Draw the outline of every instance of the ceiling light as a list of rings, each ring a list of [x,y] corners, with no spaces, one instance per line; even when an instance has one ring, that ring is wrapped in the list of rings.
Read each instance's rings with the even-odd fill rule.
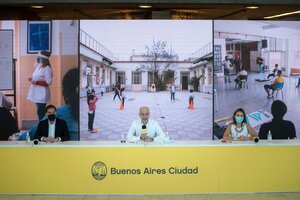
[[[247,6],[244,8],[249,9],[258,9],[260,7],[256,6]]]
[[[145,9],[153,7],[150,5],[141,5],[138,7],[142,8],[146,8]]]
[[[285,16],[296,14],[299,14],[300,12],[300,10],[297,11],[289,12],[276,15],[264,17],[264,19],[269,19],[276,18],[280,17]]]
[[[41,9],[45,7],[41,5],[32,5],[31,8],[37,9]]]

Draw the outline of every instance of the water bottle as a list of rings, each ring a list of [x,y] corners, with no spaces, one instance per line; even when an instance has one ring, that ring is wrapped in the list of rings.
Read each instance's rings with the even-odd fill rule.
[[[26,138],[25,141],[26,139],[26,144],[30,144],[30,136],[28,132],[26,134]]]
[[[272,135],[270,129],[267,136],[267,140],[270,141],[272,140]]]

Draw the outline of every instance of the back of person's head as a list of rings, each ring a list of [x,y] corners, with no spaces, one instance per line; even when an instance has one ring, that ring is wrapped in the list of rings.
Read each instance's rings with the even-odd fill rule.
[[[190,93],[193,93],[193,89],[190,89]]]
[[[45,109],[45,112],[46,114],[49,109],[54,109],[56,112],[56,107],[54,105],[50,104],[48,105],[47,105]]]
[[[95,96],[93,94],[89,94],[87,100],[88,98],[88,104],[89,102],[89,101],[94,99]]]
[[[279,67],[278,66],[278,64],[275,64],[275,68]]]
[[[277,75],[280,75],[278,76],[282,75],[282,71],[280,70],[278,70],[277,73]]]
[[[77,122],[79,121],[79,97],[78,92],[79,76],[79,72],[78,68],[74,68],[74,69],[69,70],[65,75],[63,79],[63,93],[65,102],[71,106],[71,111],[72,115]]]
[[[273,116],[274,119],[282,119],[286,113],[287,111],[287,107],[285,103],[284,102],[280,100],[277,100],[273,102],[271,108],[271,112]]]

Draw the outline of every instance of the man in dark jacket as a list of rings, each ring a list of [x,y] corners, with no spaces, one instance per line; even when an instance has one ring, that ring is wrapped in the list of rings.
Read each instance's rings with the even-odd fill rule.
[[[35,135],[35,139],[46,142],[55,142],[66,141],[70,140],[70,136],[66,121],[56,118],[56,107],[53,105],[48,105],[46,108],[46,114],[48,118],[48,119],[40,121]]]

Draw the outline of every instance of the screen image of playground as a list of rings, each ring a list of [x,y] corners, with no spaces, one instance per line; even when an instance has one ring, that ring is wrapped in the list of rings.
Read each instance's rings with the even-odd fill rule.
[[[149,114],[148,122],[155,126],[155,130],[161,130],[154,133],[151,139],[163,134],[173,141],[184,141],[207,140],[212,139],[212,106],[213,102],[212,85],[213,81],[212,20],[179,21],[165,20],[153,20],[149,21],[143,20],[136,21],[106,20],[80,20],[80,137],[81,141],[119,141],[128,137],[129,129],[142,121],[140,115],[142,111]]]

